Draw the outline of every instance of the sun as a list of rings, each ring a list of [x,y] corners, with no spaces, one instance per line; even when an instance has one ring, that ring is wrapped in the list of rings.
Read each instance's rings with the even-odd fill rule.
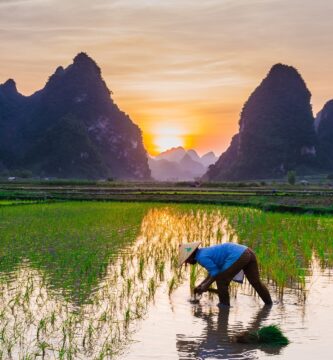
[[[185,141],[187,133],[183,127],[179,125],[170,124],[166,123],[156,123],[151,133],[151,139],[150,144],[152,144],[153,152],[154,154],[160,153],[174,147],[178,147],[180,146],[185,147]]]
[[[184,146],[184,138],[178,135],[166,134],[161,134],[159,135],[155,135],[154,139],[154,143],[156,147],[156,149],[160,152],[162,152],[169,149],[173,147]]]

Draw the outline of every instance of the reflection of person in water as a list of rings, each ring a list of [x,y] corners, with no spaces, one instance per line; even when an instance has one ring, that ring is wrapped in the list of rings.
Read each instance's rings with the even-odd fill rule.
[[[177,335],[177,350],[179,354],[179,359],[183,360],[188,359],[203,359],[207,358],[212,359],[236,359],[243,358],[246,352],[246,359],[253,359],[257,358],[256,350],[259,345],[243,344],[234,343],[232,339],[236,329],[230,329],[229,320],[230,309],[226,307],[225,311],[216,313],[212,312],[207,313],[202,310],[201,306],[195,306],[194,316],[203,320],[206,324],[202,336],[195,338],[191,337],[187,337],[181,334]],[[263,322],[268,318],[271,307],[262,307],[256,314],[246,330],[251,331],[255,331],[259,329]],[[261,345],[260,349],[270,354],[278,354],[280,349]]]
[[[249,282],[254,288],[266,305],[272,305],[271,297],[267,288],[260,280],[258,265],[255,253],[249,248],[243,245],[232,243],[225,243],[205,248],[199,248],[200,242],[180,245],[179,262],[179,267],[184,263],[194,264],[198,263],[208,271],[208,277],[198,286],[193,290],[197,295],[207,291],[212,283],[216,281],[220,303],[219,306],[230,306],[229,290],[228,289],[230,283],[236,275],[243,271]]]

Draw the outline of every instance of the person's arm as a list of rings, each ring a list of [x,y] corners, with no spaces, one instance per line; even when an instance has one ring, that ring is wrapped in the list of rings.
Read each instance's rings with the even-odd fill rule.
[[[219,272],[219,270],[214,261],[210,258],[206,256],[207,257],[202,257],[200,260],[200,265],[204,267],[208,271],[209,275],[194,289],[194,292],[200,294],[207,291],[210,286],[215,280],[215,278]]]
[[[215,277],[213,277],[210,275],[209,275],[194,289],[194,293],[199,294],[200,294],[207,291],[212,283],[215,281]]]

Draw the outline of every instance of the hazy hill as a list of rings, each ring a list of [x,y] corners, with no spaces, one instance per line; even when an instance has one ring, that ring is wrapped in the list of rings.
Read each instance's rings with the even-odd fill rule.
[[[218,159],[214,153],[212,151],[205,154],[201,157],[201,164],[207,167],[215,163]]]
[[[172,148],[163,152],[155,157],[149,159],[149,166],[151,170],[153,178],[160,181],[180,181],[178,180],[186,181],[201,177],[207,170],[209,165],[213,164],[217,159],[214,153],[210,152],[200,157],[194,149],[186,150],[182,147],[178,147],[176,148]]]
[[[192,180],[193,176],[182,169],[181,165],[175,161],[171,161],[164,159],[157,160],[152,158],[148,159],[149,166],[151,170],[152,178],[159,181],[183,181]]]
[[[314,128],[314,120],[310,103],[311,95],[302,78],[295,68],[286,65],[278,64],[273,66],[266,77],[250,96],[243,108],[239,123],[239,133],[234,136],[228,149],[221,156],[215,165],[211,166],[205,177],[211,180],[237,180],[281,177],[290,169],[305,173],[316,168],[317,164],[316,149],[316,136]]]
[[[188,153],[186,153],[179,163],[183,169],[187,172],[191,172],[195,178],[196,177],[201,176],[206,171],[206,167],[205,167],[199,162],[193,159],[191,155]],[[200,162],[200,157],[199,160]]]
[[[201,158],[198,154],[194,149],[191,149],[186,152],[186,153],[191,159],[197,162],[201,163]],[[215,162],[217,160],[216,158]]]
[[[35,175],[62,177],[75,177],[90,178],[111,177],[127,179],[144,179],[150,177],[147,155],[142,142],[141,131],[124,112],[119,109],[110,96],[110,92],[101,75],[101,70],[91,58],[84,53],[80,53],[74,59],[73,63],[66,68],[58,67],[54,74],[50,77],[43,89],[28,97],[23,96],[17,92],[15,82],[10,80],[0,86],[0,162],[6,169],[31,169]]]
[[[155,157],[156,160],[160,160],[164,159],[165,160],[178,162],[185,156],[186,152],[186,151],[183,147],[179,146],[179,147],[172,148],[160,153],[160,154]]]

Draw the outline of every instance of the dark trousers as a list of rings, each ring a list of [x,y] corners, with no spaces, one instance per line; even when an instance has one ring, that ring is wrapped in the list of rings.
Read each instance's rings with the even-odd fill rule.
[[[255,253],[249,248],[240,256],[238,260],[227,269],[221,273],[217,275],[216,280],[218,291],[219,299],[222,304],[230,306],[229,285],[233,278],[236,274],[243,270],[245,275],[249,282],[254,288],[260,297],[266,305],[272,304],[271,296],[267,288],[261,281],[259,276],[259,272],[258,265]]]

